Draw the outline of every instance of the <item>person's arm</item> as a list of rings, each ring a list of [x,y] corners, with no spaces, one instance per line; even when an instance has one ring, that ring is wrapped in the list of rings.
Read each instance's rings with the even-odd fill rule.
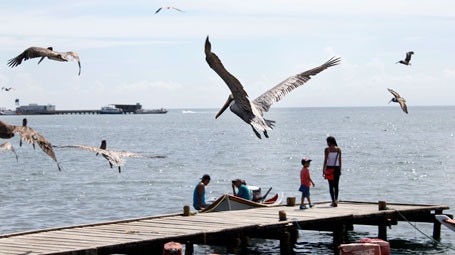
[[[324,151],[324,159],[322,171],[323,173],[323,177],[324,175],[324,170],[325,170],[327,166],[327,162],[328,154],[329,152],[327,147]]]
[[[204,189],[204,185],[201,183],[199,183],[197,189],[198,197],[198,201],[200,210],[204,209],[202,201]]]
[[[339,152],[339,159],[338,157],[339,162],[340,174],[341,176],[342,162],[342,157],[341,153],[342,155],[341,150],[342,149],[338,148]]]

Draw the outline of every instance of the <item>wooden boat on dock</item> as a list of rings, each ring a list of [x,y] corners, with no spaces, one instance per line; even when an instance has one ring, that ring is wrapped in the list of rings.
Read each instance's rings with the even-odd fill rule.
[[[435,218],[443,225],[447,227],[453,231],[455,231],[455,220],[453,219],[452,219],[446,215],[442,214],[437,214],[439,215],[435,215]]]
[[[279,194],[275,194],[272,198],[268,199],[263,202],[255,202],[248,200],[232,195],[228,194],[224,194],[213,202],[212,204],[201,211],[206,213],[210,212],[231,211],[238,210],[242,210],[260,207],[267,207],[276,206],[280,205],[282,201],[283,195],[279,196]]]

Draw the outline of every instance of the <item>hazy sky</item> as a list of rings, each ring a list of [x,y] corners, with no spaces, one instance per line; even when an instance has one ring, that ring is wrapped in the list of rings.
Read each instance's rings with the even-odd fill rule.
[[[252,99],[288,77],[321,64],[334,55],[343,58],[340,65],[324,71],[274,105],[274,107],[365,106],[385,106],[392,96],[386,89],[391,87],[407,99],[409,108],[415,105],[453,105],[455,96],[455,26],[455,2],[450,0],[417,1],[413,0],[386,0],[380,1],[340,0],[217,0],[153,1],[81,0],[75,1],[35,0],[31,1],[0,1],[0,57],[3,63],[0,67],[0,87],[15,87],[14,91],[6,92],[0,89],[0,107],[14,108],[14,99],[19,98],[21,103],[55,104],[58,109],[96,109],[111,103],[140,103],[146,108],[192,108],[221,107],[230,92],[222,80],[206,63],[203,49],[206,36],[210,36],[213,51],[218,55],[227,69],[239,79]],[[7,67],[6,62],[30,46],[53,47],[57,51],[76,51],[81,58],[82,73],[77,77],[77,62],[62,63],[47,59],[37,66],[38,59],[31,59],[14,68]],[[395,63],[405,57],[405,53],[411,50],[415,52],[410,67]],[[155,11],[162,6],[174,6],[186,11],[164,10],[155,15]]]

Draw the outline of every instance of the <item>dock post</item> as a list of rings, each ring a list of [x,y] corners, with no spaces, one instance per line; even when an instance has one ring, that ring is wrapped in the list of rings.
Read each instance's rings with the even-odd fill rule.
[[[383,240],[386,241],[387,241],[387,229],[388,225],[384,224],[380,224],[379,226],[378,224],[378,238]]]
[[[187,243],[186,241],[185,248],[185,255],[193,255],[194,251],[194,247],[193,243],[188,241]]]
[[[346,236],[345,225],[343,224],[339,224],[341,225],[337,225],[333,230],[333,244],[334,254],[339,254],[339,251],[338,246],[344,243],[345,237]]]
[[[434,219],[433,232],[433,238],[437,240],[440,240],[441,238],[441,224],[438,220]],[[438,210],[440,209],[436,210],[435,211],[435,215],[438,214],[442,214],[443,212],[443,210]]]
[[[283,255],[290,255],[294,254],[293,251],[293,249],[291,241],[291,235],[288,231],[284,231],[281,235],[280,240],[280,254]]]

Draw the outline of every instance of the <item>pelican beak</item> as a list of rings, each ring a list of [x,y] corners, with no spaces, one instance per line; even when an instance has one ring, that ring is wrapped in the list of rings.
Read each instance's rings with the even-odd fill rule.
[[[388,103],[390,104],[393,100],[393,97]]]
[[[223,106],[218,112],[215,117],[216,119],[229,107],[231,103],[234,99],[232,95],[230,95],[227,100]]]

